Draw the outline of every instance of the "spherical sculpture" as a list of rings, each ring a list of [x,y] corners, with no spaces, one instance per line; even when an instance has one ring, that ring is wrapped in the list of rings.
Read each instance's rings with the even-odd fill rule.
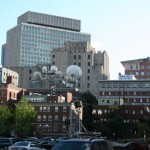
[[[40,80],[42,76],[40,72],[36,71],[37,72],[34,72],[33,76],[33,80]]]
[[[71,78],[73,77],[78,78],[80,78],[82,75],[82,71],[80,67],[76,65],[72,65],[68,67],[66,71],[67,76]]]
[[[56,73],[57,71],[57,67],[55,66],[51,66],[50,70],[52,73]]]
[[[45,66],[42,67],[42,72],[45,73],[47,73],[47,67]]]

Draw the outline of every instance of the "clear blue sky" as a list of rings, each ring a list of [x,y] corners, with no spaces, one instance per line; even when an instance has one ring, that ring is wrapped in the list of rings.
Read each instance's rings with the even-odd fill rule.
[[[129,60],[133,59],[144,58],[150,56],[150,0],[11,0],[6,0],[1,2],[0,9],[0,18],[1,22],[0,31],[0,46],[6,42],[6,32],[17,24],[17,17],[26,12],[27,11],[32,11],[54,15],[72,18],[81,20],[81,31],[87,33],[91,34],[92,41],[91,45],[98,50],[106,50],[109,56],[110,62],[110,71],[111,79],[118,79],[118,73],[120,72],[124,75],[124,69],[120,62],[121,61]]]

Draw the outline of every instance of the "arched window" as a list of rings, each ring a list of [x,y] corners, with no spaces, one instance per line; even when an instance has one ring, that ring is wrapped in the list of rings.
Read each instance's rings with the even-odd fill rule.
[[[133,65],[131,63],[130,68],[130,70],[133,70]]]

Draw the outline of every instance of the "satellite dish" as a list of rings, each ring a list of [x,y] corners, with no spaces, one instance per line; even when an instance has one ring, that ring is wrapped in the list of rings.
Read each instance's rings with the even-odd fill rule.
[[[40,72],[36,71],[37,72],[34,72],[33,76],[33,80],[40,80],[42,76]]]
[[[76,65],[72,65],[68,67],[66,71],[67,76],[71,78],[73,77],[78,78],[80,78],[82,75],[82,71],[80,67]]]
[[[63,75],[63,72],[61,71],[57,71],[56,74],[61,75]]]
[[[56,73],[57,71],[57,67],[55,66],[51,66],[50,70],[52,74],[53,73]]]
[[[45,73],[47,73],[47,67],[45,66],[42,67],[42,72]]]

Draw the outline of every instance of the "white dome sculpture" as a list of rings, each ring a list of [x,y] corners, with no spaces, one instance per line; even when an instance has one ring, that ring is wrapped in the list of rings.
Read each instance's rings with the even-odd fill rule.
[[[63,72],[61,71],[57,71],[56,74],[60,76],[63,76]]]
[[[57,67],[55,66],[51,66],[50,70],[52,74],[53,73],[56,73],[57,71]]]
[[[33,80],[40,80],[42,76],[40,72],[36,71],[37,72],[34,72],[33,76]]]
[[[72,77],[76,78],[80,78],[82,75],[82,71],[80,67],[76,65],[72,65],[68,67],[66,71],[67,76],[71,78],[74,78]]]
[[[47,73],[47,67],[45,66],[42,67],[42,72],[45,73]]]

